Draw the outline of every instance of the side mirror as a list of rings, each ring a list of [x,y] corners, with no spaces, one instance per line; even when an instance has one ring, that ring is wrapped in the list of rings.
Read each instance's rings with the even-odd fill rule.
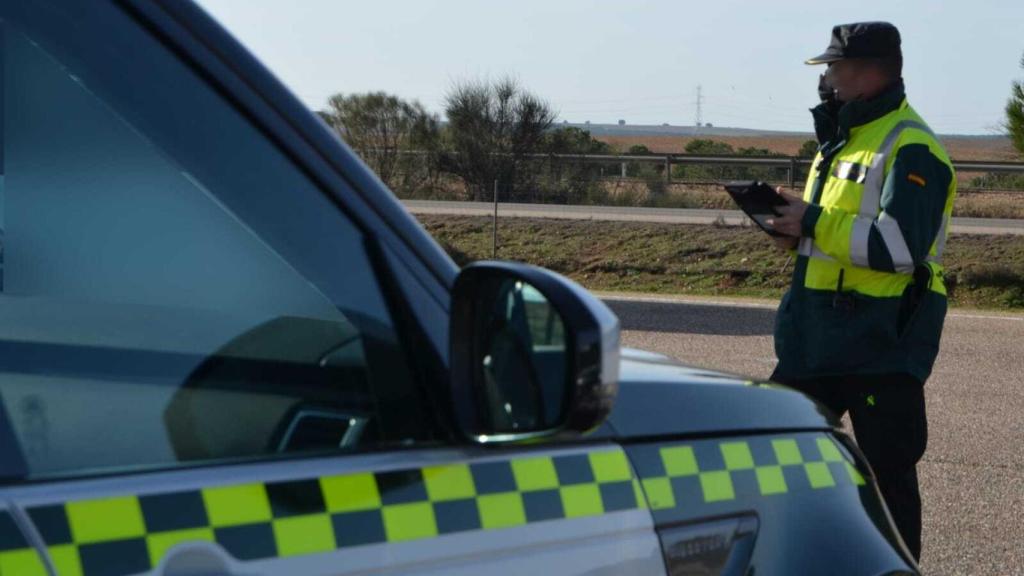
[[[598,427],[610,413],[618,388],[620,344],[619,321],[605,304],[574,282],[551,271],[519,263],[488,261],[465,266],[455,281],[452,298],[450,341],[453,408],[463,433],[479,442],[511,441],[583,433]]]

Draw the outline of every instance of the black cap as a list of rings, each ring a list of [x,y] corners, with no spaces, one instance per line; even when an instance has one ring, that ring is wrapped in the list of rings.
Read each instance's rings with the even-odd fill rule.
[[[806,60],[805,64],[816,64],[829,63],[844,59],[855,58],[879,58],[902,57],[900,45],[901,41],[899,32],[895,26],[887,22],[863,22],[857,23],[838,25],[833,28],[830,44],[823,54]]]

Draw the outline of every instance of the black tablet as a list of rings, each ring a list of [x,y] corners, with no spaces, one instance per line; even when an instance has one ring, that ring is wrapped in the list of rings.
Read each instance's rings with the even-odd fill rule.
[[[770,235],[778,237],[785,235],[776,231],[767,224],[766,220],[782,215],[776,211],[774,207],[787,205],[789,203],[769,185],[759,181],[738,181],[725,184],[725,189],[740,208],[750,218],[763,230]]]

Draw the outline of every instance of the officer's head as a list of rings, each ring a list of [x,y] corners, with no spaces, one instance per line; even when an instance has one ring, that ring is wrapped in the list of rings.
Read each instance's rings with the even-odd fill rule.
[[[841,102],[873,98],[902,77],[902,59],[900,34],[894,25],[884,22],[865,22],[834,26],[830,43],[823,54],[807,60],[806,64],[827,64],[828,68],[822,81],[833,91],[835,99]]]

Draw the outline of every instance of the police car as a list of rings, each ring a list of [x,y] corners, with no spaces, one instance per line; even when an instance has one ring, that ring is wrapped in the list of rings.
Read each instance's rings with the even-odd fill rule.
[[[620,349],[618,320],[597,298],[553,272],[514,263],[484,261],[459,270],[364,165],[217,24],[193,4],[179,0],[2,0],[0,4],[0,189],[3,249],[0,319],[0,570],[2,576],[480,574],[642,575],[907,574],[917,569],[898,537],[863,458],[826,411],[795,391],[681,366],[662,356]]]

